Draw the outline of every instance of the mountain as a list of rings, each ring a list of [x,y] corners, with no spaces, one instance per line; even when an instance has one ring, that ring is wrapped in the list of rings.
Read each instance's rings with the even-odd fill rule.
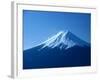
[[[91,59],[90,54],[91,56],[90,52],[91,54],[90,44],[86,42],[79,38],[75,35],[69,31],[61,31],[57,33],[57,34],[50,38],[38,45],[34,47],[23,51],[23,69],[28,69],[41,68],[45,68],[62,67],[67,67],[84,66],[89,66],[91,63]]]
[[[43,46],[42,49],[46,47],[55,48],[55,47],[59,47],[61,49],[67,49],[72,47],[76,45],[79,46],[84,47],[85,46],[89,46],[89,44],[84,41],[80,39],[76,36],[70,32],[69,31],[63,32],[65,31],[61,31],[59,32],[55,35],[42,43]]]

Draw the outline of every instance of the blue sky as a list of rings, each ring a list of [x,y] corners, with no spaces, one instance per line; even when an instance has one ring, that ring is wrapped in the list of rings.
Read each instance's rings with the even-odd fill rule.
[[[91,28],[90,30],[91,26],[91,14],[89,13],[77,13],[73,12],[75,13],[65,12],[58,12],[42,11],[27,10],[23,10],[23,32],[24,38],[23,36],[24,44],[24,50],[27,49],[31,48],[44,41],[48,39],[48,37],[52,37],[55,34],[62,30],[66,31],[67,30],[68,30],[83,40],[90,43],[90,37],[91,33],[90,35]]]

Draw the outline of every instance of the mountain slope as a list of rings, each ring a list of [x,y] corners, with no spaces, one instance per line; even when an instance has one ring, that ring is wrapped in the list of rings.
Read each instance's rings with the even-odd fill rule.
[[[83,46],[89,46],[89,44],[84,41],[80,39],[76,36],[70,32],[69,31],[63,32],[65,31],[61,31],[55,35],[44,42],[41,44],[45,44],[44,45],[42,48],[46,47],[50,47],[53,48],[59,46],[61,47],[59,47],[60,49],[65,48],[66,49],[72,47],[76,45],[81,46],[85,47]]]
[[[83,66],[87,66],[91,65],[91,57],[90,57],[91,55],[90,44],[89,44],[84,41],[80,39],[76,36],[70,32],[69,31],[63,32],[65,31],[61,31],[59,32],[55,35],[42,43],[37,46],[27,50],[23,51],[23,69],[27,69],[42,68],[46,68],[61,67],[68,67]]]

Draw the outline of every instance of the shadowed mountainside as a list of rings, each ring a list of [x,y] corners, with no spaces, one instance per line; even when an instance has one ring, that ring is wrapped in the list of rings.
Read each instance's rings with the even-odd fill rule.
[[[59,33],[49,39],[41,44],[37,46],[30,49],[24,50],[23,53],[23,69],[29,69],[44,68],[65,67],[70,67],[85,66],[90,66],[91,64],[91,49],[90,44],[89,44],[84,41],[80,39],[70,32],[59,32]]]

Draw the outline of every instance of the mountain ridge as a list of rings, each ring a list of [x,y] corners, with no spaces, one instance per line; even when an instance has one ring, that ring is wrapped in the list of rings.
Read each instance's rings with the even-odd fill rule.
[[[76,36],[72,33],[68,31],[64,32],[65,31],[61,31],[59,32],[55,35],[48,39],[42,43],[34,47],[23,51],[23,69],[31,69],[48,68],[52,68],[65,67],[69,67],[90,66],[91,64],[91,48],[90,44],[87,43]]]
[[[91,45],[90,44],[82,40],[75,35],[69,31],[68,30],[66,31],[61,31],[59,32],[55,35],[51,37],[45,41],[33,47],[32,48],[40,46],[42,45],[41,49],[45,48],[46,47],[54,48],[58,46],[59,46],[60,49],[64,48],[67,49],[69,48],[77,45],[78,46],[82,46],[80,47],[84,46],[82,47],[87,46]],[[28,50],[28,49],[27,48],[27,50]],[[30,49],[31,49],[31,48],[30,48]]]

